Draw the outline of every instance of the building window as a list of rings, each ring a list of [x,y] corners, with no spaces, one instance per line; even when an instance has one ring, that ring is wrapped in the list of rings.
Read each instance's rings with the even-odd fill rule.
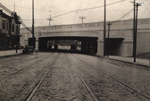
[[[16,26],[16,33],[18,33],[19,28],[20,27]]]
[[[3,21],[3,29],[5,29],[5,21]]]
[[[12,32],[14,32],[14,23],[12,26]]]
[[[8,29],[8,21],[7,23],[7,31]]]

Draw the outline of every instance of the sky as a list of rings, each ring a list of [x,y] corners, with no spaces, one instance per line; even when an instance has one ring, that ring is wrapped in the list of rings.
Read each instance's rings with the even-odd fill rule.
[[[80,23],[83,21],[79,18],[81,17],[85,17],[85,20],[84,18],[83,23],[95,22],[99,22],[104,20],[104,9],[103,4],[104,6],[104,0],[34,0],[34,12],[35,26],[49,26],[49,21],[47,20],[51,15],[51,19],[53,19],[50,24],[53,26],[53,25],[72,24]],[[134,0],[106,0],[106,4],[109,5],[105,8],[107,9],[106,16],[106,20],[109,21],[114,21],[119,19],[123,16],[126,15],[123,19],[132,19],[133,17],[133,7],[133,3],[130,2]],[[32,25],[32,0],[0,0],[1,5],[2,4],[10,10],[13,11],[17,12],[17,13],[21,18],[25,24],[26,26],[31,27]],[[141,4],[141,6],[139,6],[138,18],[150,18],[150,0],[137,0],[135,1]],[[130,11],[132,11],[128,14],[126,14]],[[89,8],[94,8],[92,9],[87,9]]]

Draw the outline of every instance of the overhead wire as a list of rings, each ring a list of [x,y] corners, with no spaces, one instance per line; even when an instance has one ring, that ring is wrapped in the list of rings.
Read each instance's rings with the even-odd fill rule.
[[[113,19],[115,19],[116,15],[117,15],[117,11],[116,12],[114,15]],[[120,10],[121,5],[122,4],[120,4],[117,10],[118,10],[119,8]]]
[[[97,7],[92,8],[82,9],[74,10],[60,15],[52,17],[53,18],[55,18],[66,14],[78,11],[87,10],[93,9],[101,7],[102,7],[104,6],[99,6]],[[11,13],[11,11],[7,9],[7,8],[2,5],[0,6],[8,12]],[[107,6],[110,5],[120,2],[125,1],[126,0],[120,0],[122,1],[115,2],[107,5]],[[37,20],[44,20],[48,18],[44,18],[42,19],[34,19]],[[24,20],[30,20],[28,19],[21,19]],[[26,29],[27,27],[23,25]],[[21,7],[24,8],[28,8],[26,7]],[[22,6],[18,6],[16,7],[20,7]],[[28,9],[30,9],[29,7]],[[51,2],[52,4],[52,1]],[[1,4],[1,3],[0,2],[0,4]],[[23,22],[23,21],[22,20],[22,22]]]
[[[93,5],[91,4],[93,3],[94,5],[96,2],[95,0],[95,3],[92,1],[92,3],[90,1],[92,0],[90,0],[88,1],[88,5],[87,6]],[[83,14],[84,13],[85,15],[85,12],[81,13]]]
[[[133,10],[131,10],[123,16],[120,19],[125,17],[126,16],[128,15],[129,16],[131,14],[131,11],[133,11]],[[121,29],[121,27],[124,25],[124,23],[122,23],[121,25],[119,25],[119,28],[117,30]],[[119,21],[119,19],[114,22],[110,24],[116,23],[115,22]],[[124,31],[123,33],[125,34],[127,32],[127,30]],[[126,28],[127,27],[127,24],[125,23],[125,27],[124,28]],[[130,14],[129,13],[130,13]],[[123,21],[122,22],[123,22]]]
[[[80,9],[70,11],[59,15],[53,16],[50,18],[55,18],[61,16],[74,12],[83,11],[92,9],[101,8],[99,7],[104,7],[104,5],[95,7],[92,8]],[[115,4],[120,2],[127,1],[125,0],[122,0],[115,2],[105,5],[107,6]],[[34,19],[37,20],[44,20],[48,18],[43,18],[41,19]]]
[[[82,11],[94,9],[102,7],[104,7],[104,5],[100,6],[99,6],[91,8],[82,9],[70,11],[63,14],[58,15],[56,16],[51,17],[54,18],[64,15],[74,12]],[[120,2],[127,1],[125,0],[122,0],[115,2],[105,5],[107,6],[115,4]]]
[[[87,10],[94,9],[102,7],[104,7],[104,5],[100,6],[98,6],[96,7],[83,9],[78,10],[76,11],[80,11]],[[105,5],[107,6],[115,4],[120,2],[127,1],[125,0],[122,0],[115,2]]]
[[[74,12],[83,11],[93,9],[99,8],[105,6],[103,5],[101,6],[94,7],[92,8],[80,9],[67,12],[66,13],[55,16],[52,16],[52,18],[54,18],[68,14]],[[122,0],[115,2],[105,5],[107,6],[115,4],[120,2],[127,1],[125,0]],[[34,19],[37,20],[44,20],[48,18],[44,18],[42,19]],[[10,13],[12,11],[6,10]],[[51,2],[52,2],[52,1],[51,0]],[[24,19],[23,18],[23,20],[24,20]],[[27,20],[27,19],[26,18],[26,20]]]
[[[32,33],[32,30],[27,27],[22,20],[21,18],[20,20],[21,24],[29,31]]]
[[[121,28],[124,24],[124,23],[122,23],[117,30],[121,29]],[[127,28],[127,26],[129,25],[125,23],[125,25],[124,29],[125,28]],[[125,35],[128,30],[125,30],[124,33]],[[131,14],[130,12],[129,16]]]
[[[119,26],[118,30],[122,27],[124,23],[123,23]],[[128,16],[132,13],[129,14],[128,12]],[[127,24],[124,26],[127,27]],[[126,29],[125,33],[127,31]],[[133,11],[133,10],[132,9],[132,11]],[[126,16],[127,16],[127,15],[126,14]]]
[[[150,12],[150,8],[149,10],[148,8],[145,4],[144,2],[144,5],[149,12]]]
[[[2,8],[9,13],[12,14],[12,12],[3,5],[0,3],[0,7]]]
[[[121,12],[116,13],[114,19],[114,20],[117,19],[118,16],[124,12],[122,11],[126,8],[127,4],[125,4],[122,9],[121,11]],[[120,7],[122,6],[120,5],[119,9],[121,9]]]
[[[78,8],[79,9],[83,1],[84,0],[82,0],[79,5]],[[74,20],[75,22],[77,12],[76,12],[73,22],[74,24]]]
[[[126,16],[134,10],[132,8],[130,11],[117,20],[116,20],[110,23],[114,23],[120,20]]]

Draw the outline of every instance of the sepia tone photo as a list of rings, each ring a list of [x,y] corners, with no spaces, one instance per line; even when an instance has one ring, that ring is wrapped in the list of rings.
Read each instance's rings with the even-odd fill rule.
[[[0,101],[150,101],[150,0],[41,0],[0,0]]]

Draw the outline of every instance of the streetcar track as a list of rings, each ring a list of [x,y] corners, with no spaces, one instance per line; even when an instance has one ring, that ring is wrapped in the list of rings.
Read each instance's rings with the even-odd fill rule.
[[[37,62],[40,62],[41,60],[43,60],[54,54],[54,53],[51,54],[27,66],[26,66],[21,69],[1,79],[0,79],[0,81],[4,80],[26,69],[26,68],[27,70],[31,68],[28,68],[29,67],[37,63]],[[28,68],[28,69],[27,68]]]
[[[72,54],[72,56],[73,56],[77,59],[84,63],[90,67],[91,67],[98,72],[103,73],[101,74],[105,75],[110,78],[121,84],[130,89],[136,92],[146,98],[150,100],[150,97],[144,94],[132,87],[131,87],[128,85],[119,80],[114,77],[109,75],[103,71],[98,70],[98,69],[84,61],[80,59]]]
[[[58,55],[53,61],[50,66],[48,70],[44,75],[42,78],[43,79],[41,79],[36,83],[35,84],[32,89],[27,95],[24,99],[23,101],[30,101],[35,93],[36,91],[42,83],[50,71],[57,59],[60,53]]]
[[[85,81],[80,74],[72,65],[67,55],[66,54],[65,52],[65,54],[70,65],[71,65],[71,69],[72,67],[73,69],[78,76],[81,81],[89,93],[92,97],[94,101],[99,101],[98,97],[96,97],[96,96],[90,88],[86,83]]]

